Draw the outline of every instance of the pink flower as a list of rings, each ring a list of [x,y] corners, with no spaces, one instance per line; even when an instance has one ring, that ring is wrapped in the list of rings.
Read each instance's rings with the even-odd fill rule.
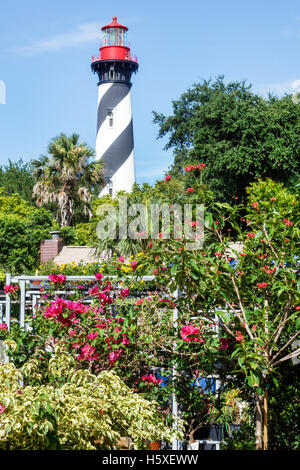
[[[158,273],[158,269],[156,269],[152,271],[154,275],[157,275]]]
[[[273,196],[270,200],[274,202],[275,201],[278,199],[274,197]]]
[[[222,255],[222,253],[220,252],[216,252],[213,254],[217,257],[221,257]]]
[[[245,253],[240,253],[240,256],[244,257],[248,254]]]
[[[69,335],[73,337],[74,336],[76,335],[76,331],[74,330],[70,330],[69,333]]]
[[[132,261],[131,263],[131,267],[133,271],[135,271],[137,267],[138,263],[137,261]]]
[[[148,248],[151,248],[153,245],[151,241],[148,245]]]
[[[165,181],[170,181],[171,177],[172,176],[168,175],[165,177]]]
[[[254,331],[256,331],[257,327],[258,326],[254,325],[250,328]]]
[[[162,379],[157,379],[153,374],[149,374],[148,376],[143,375],[141,378],[142,381],[153,385],[154,386],[158,385],[158,386],[162,383]]]
[[[253,208],[255,208],[259,207],[259,203],[257,202],[255,202],[251,204]]]
[[[137,300],[136,305],[140,305],[143,304],[144,300],[142,297],[141,299]]]
[[[108,355],[108,359],[111,364],[114,364],[119,358],[123,353],[123,351],[122,349],[118,349],[118,350],[113,351]]]
[[[124,262],[124,258],[121,256],[117,259],[121,262]]]
[[[5,285],[4,289],[4,293],[6,294],[13,293],[13,292],[18,290],[19,289],[18,285],[12,286],[14,285],[8,284],[10,285]]]
[[[52,274],[48,276],[48,279],[55,284],[64,284],[66,280],[66,276],[62,274],[57,274],[59,275],[53,274]]]
[[[77,289],[84,289],[85,287],[81,285],[79,285],[78,284]]]
[[[199,328],[195,327],[192,325],[186,325],[181,328],[180,335],[182,337],[183,341],[190,342],[198,342],[202,343],[206,342],[203,339]]]
[[[98,281],[101,281],[104,277],[104,275],[103,274],[99,272],[99,274],[98,272],[95,276]]]
[[[3,404],[0,403],[0,414],[3,414],[5,412],[6,408]]]
[[[8,330],[8,326],[4,323],[0,324],[0,331],[1,329],[4,330]]]
[[[87,336],[88,339],[92,339],[92,340],[98,337],[99,333],[97,332],[93,332],[95,333],[89,333]]]
[[[187,188],[186,192],[191,193],[193,193],[194,192],[194,188]]]
[[[122,340],[122,344],[125,345],[129,345],[130,343],[130,341],[125,335]]]

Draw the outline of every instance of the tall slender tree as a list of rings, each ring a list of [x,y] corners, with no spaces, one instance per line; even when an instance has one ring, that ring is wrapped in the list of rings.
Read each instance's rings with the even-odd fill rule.
[[[79,141],[79,134],[72,134],[70,137],[62,133],[50,141],[48,148],[48,155],[43,155],[37,160],[32,163],[34,171],[33,174],[36,182],[33,189],[33,195],[37,197],[36,202],[38,206],[53,204],[57,204],[59,209],[59,216],[61,227],[72,225],[74,214],[74,202],[78,199],[83,202],[83,209],[85,214],[91,215],[89,204],[93,193],[97,191],[102,183],[102,163],[93,161],[94,154],[94,150],[85,143]]]

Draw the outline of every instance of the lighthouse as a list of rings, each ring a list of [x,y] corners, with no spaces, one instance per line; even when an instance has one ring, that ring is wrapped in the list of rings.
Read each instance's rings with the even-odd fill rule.
[[[131,54],[127,36],[128,28],[117,22],[117,17],[113,17],[113,21],[109,24],[102,27],[103,36],[100,48],[100,55],[92,58],[91,68],[98,76],[98,103],[96,149],[96,159],[103,162],[105,184],[99,196],[110,194],[114,197],[117,192],[123,190],[130,193],[135,180],[134,144],[131,99],[131,77],[138,69],[137,58]]]

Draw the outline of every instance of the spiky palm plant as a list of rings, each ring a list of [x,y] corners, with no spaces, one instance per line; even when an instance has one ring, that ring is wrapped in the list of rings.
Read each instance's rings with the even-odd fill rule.
[[[85,214],[91,215],[89,204],[92,192],[98,189],[103,182],[102,175],[102,163],[91,160],[94,155],[94,150],[85,143],[79,142],[79,135],[74,133],[70,137],[62,133],[50,141],[48,148],[48,155],[44,155],[32,163],[34,177],[36,182],[33,189],[33,195],[37,197],[36,202],[38,206],[48,205],[53,203],[58,205],[60,216],[60,223],[62,227],[71,225],[73,220],[74,212],[74,201],[78,199],[83,202],[83,209]]]

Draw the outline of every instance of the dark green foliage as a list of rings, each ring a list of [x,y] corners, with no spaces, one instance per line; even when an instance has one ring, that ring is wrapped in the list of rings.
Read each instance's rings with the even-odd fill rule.
[[[23,199],[31,203],[32,203],[32,193],[34,182],[31,171],[30,163],[24,163],[21,158],[18,162],[13,162],[9,160],[7,165],[0,167],[0,187],[4,187],[8,195],[12,195],[14,193],[20,194]]]
[[[251,86],[243,82],[232,82],[226,85],[220,76],[214,82],[210,80],[197,83],[177,100],[173,102],[173,115],[167,116],[154,112],[154,123],[159,125],[159,137],[169,137],[165,149],[173,149],[174,155],[173,174],[182,173],[185,166],[189,164],[206,163],[207,167],[203,172],[203,182],[208,184],[220,200],[232,200],[234,196],[243,196],[247,185],[259,177],[269,177],[276,181],[293,184],[299,175],[300,137],[300,106],[295,105],[288,95],[280,99],[270,96],[265,99],[251,91]]]
[[[39,259],[40,241],[49,238],[52,224],[52,216],[50,212],[44,209],[36,209],[18,195],[9,196],[2,188],[0,191],[0,266],[4,271],[20,274],[31,271],[37,268],[39,264]]]

